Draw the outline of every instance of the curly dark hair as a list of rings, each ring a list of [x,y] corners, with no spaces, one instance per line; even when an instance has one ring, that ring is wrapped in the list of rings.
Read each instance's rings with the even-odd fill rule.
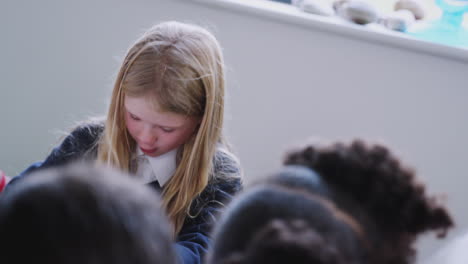
[[[336,205],[353,217],[362,225],[372,249],[369,263],[399,263],[404,264],[413,262],[415,254],[413,243],[418,234],[431,230],[438,231],[438,237],[444,237],[448,229],[454,225],[452,220],[446,208],[438,204],[435,198],[426,195],[424,185],[416,181],[415,172],[401,163],[385,146],[367,144],[361,140],[355,140],[349,144],[339,143],[320,147],[309,145],[300,150],[291,152],[286,157],[284,165],[299,165],[307,167],[317,172],[333,191],[332,199]]]

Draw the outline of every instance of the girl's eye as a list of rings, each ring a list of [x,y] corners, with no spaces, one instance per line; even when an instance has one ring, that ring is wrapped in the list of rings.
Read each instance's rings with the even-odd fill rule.
[[[129,114],[131,118],[132,119],[136,121],[141,121],[139,120],[141,119],[136,116],[132,114]]]
[[[169,128],[161,127],[162,130],[167,133],[170,133],[174,131],[174,128]]]

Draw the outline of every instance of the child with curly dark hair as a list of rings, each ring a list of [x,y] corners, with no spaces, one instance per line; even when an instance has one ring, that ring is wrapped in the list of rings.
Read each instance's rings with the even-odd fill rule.
[[[349,263],[372,264],[406,264],[413,263],[415,259],[414,242],[418,235],[426,231],[438,231],[439,237],[443,237],[449,228],[453,226],[453,222],[446,208],[438,204],[434,198],[427,195],[423,184],[417,182],[414,171],[403,165],[386,147],[379,145],[369,145],[359,139],[350,144],[338,143],[327,146],[310,145],[289,153],[285,160],[285,166],[281,170],[247,190],[234,201],[223,217],[215,233],[215,244],[209,258],[209,263],[310,263],[333,264]]]

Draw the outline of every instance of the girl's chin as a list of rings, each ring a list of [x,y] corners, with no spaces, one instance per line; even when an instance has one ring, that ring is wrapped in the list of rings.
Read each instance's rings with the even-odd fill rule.
[[[148,154],[144,153],[148,156],[151,157],[157,157],[161,155],[161,154],[155,152],[153,153]]]

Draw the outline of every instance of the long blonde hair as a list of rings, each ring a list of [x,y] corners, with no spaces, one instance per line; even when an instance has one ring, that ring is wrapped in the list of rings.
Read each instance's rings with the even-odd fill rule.
[[[192,200],[204,190],[213,174],[213,158],[218,144],[221,140],[224,114],[224,63],[219,43],[211,33],[201,27],[177,22],[165,22],[151,28],[129,49],[118,74],[114,87],[104,131],[98,145],[98,161],[125,171],[132,172],[131,157],[137,145],[126,129],[124,114],[124,96],[142,96],[153,99],[165,111],[200,118],[201,122],[197,132],[183,145],[178,154],[178,166],[171,180],[165,186],[163,192],[163,206],[174,227],[175,235],[179,232],[189,211]]]

